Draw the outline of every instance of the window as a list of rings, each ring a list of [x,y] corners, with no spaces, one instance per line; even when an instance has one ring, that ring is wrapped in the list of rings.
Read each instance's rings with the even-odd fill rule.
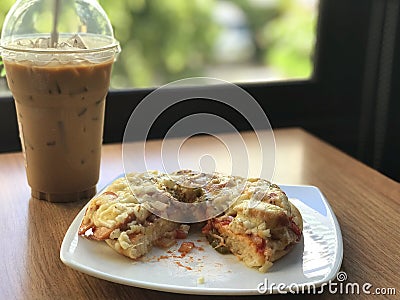
[[[123,50],[114,66],[111,85],[113,89],[156,87],[181,78],[201,76],[211,77],[233,82],[258,82],[293,79],[306,79],[312,75],[314,66],[313,59],[318,0],[197,0],[193,1],[179,0],[168,1],[160,0],[128,0],[120,1],[98,0],[109,16],[114,28],[116,38],[120,41]],[[0,24],[14,0],[2,0],[0,6]],[[0,89],[5,90],[5,79],[1,81]]]
[[[172,1],[156,0],[135,0],[117,1],[99,0],[108,14],[114,27],[116,37],[121,43],[123,51],[114,67],[112,87],[119,88],[159,86],[178,79],[195,76],[213,77],[233,82],[254,82],[289,79],[308,78],[312,75],[317,9],[317,0],[199,0],[195,1],[177,0]]]

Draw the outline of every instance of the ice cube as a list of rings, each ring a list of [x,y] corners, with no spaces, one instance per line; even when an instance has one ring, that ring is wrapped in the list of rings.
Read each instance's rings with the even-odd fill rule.
[[[77,34],[73,36],[66,41],[67,44],[74,48],[83,49],[87,49],[87,48],[82,39],[78,34]]]
[[[84,49],[88,49],[83,40],[77,33],[71,37],[52,46],[51,37],[41,37],[33,40],[27,39],[22,39],[17,41],[16,43],[19,47],[30,48],[46,49],[51,48],[56,48],[61,50]]]
[[[34,48],[40,48],[44,49],[52,47],[51,46],[51,39],[49,38],[39,38],[35,41],[34,46]]]
[[[32,40],[24,39],[22,40],[18,40],[16,43],[17,45],[22,47],[33,48],[34,46],[34,42]]]
[[[60,42],[62,43],[57,44],[56,48],[59,49],[63,50],[67,50],[72,48],[70,44],[69,46],[69,44],[65,42]]]

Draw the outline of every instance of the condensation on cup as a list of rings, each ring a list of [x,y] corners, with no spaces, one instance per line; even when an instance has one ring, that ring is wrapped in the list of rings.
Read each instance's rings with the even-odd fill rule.
[[[109,87],[111,69],[117,55],[120,51],[119,43],[114,38],[112,27],[104,11],[95,0],[18,0],[9,12],[3,25],[0,48],[6,72],[7,81],[15,101],[21,143],[24,155],[28,183],[31,188],[32,197],[53,202],[67,202],[91,198],[96,192],[96,187],[99,177],[104,116],[105,100]]]

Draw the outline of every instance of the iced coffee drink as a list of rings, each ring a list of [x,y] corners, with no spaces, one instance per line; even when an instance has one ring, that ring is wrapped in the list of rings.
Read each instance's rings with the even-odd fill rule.
[[[32,189],[32,196],[40,199],[47,197],[49,201],[60,201],[59,198],[71,199],[88,198],[94,195],[99,173],[105,99],[109,85],[112,60],[99,63],[81,62],[77,64],[62,64],[54,62],[41,66],[35,65],[29,62],[4,61],[7,74],[8,84],[15,100],[22,146],[26,157],[26,167],[28,182]]]
[[[79,18],[79,25],[75,26],[80,33],[57,33],[54,41],[54,34],[35,33],[31,34],[20,34],[21,30],[14,30],[21,17],[15,17],[11,11],[6,19],[2,34],[1,49],[8,85],[15,100],[21,142],[25,158],[27,177],[34,198],[57,202],[64,202],[91,198],[96,192],[96,187],[99,177],[105,101],[109,86],[112,65],[119,50],[118,44],[113,37],[111,25],[96,1],[88,0],[80,0],[78,18],[92,16],[88,20],[96,23],[91,24]],[[41,0],[20,0],[15,4],[32,9],[46,9]],[[73,1],[55,0],[58,5],[75,5]],[[88,27],[101,32],[91,33],[86,31]],[[87,15],[81,12],[87,8]],[[82,3],[86,3],[87,7],[82,8]],[[22,10],[15,9],[19,14]],[[73,10],[79,6],[72,6]]]

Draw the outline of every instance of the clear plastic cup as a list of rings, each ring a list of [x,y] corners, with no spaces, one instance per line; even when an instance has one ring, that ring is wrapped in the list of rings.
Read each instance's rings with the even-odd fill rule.
[[[105,101],[109,87],[112,64],[120,50],[119,43],[114,39],[112,27],[104,11],[95,0],[18,0],[9,12],[3,25],[0,48],[6,72],[7,82],[15,100],[21,142],[25,159],[27,177],[31,190],[32,197],[53,202],[68,202],[92,197],[96,192],[96,186],[99,177]],[[58,13],[54,12],[58,6]]]

